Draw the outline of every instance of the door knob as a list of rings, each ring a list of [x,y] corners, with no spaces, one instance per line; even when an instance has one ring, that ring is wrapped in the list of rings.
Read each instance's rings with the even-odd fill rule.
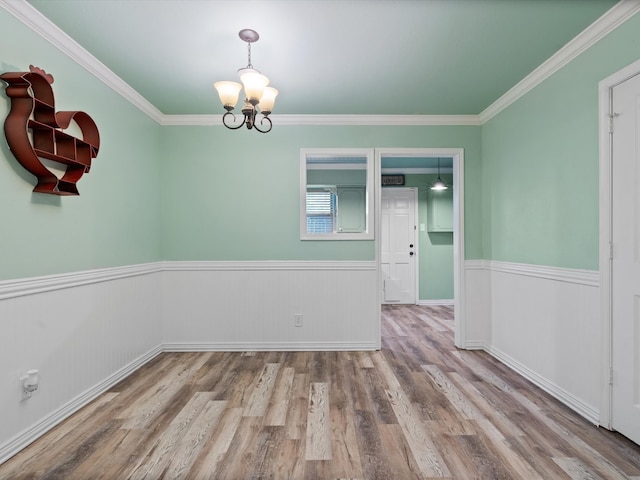
[[[413,256],[414,254],[413,250],[412,252],[411,250],[409,253],[410,256]]]

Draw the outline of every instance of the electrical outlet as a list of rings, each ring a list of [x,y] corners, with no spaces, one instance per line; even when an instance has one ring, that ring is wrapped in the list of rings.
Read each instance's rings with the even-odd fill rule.
[[[302,327],[303,325],[303,315],[301,314],[295,314],[294,317],[294,326],[297,327]]]

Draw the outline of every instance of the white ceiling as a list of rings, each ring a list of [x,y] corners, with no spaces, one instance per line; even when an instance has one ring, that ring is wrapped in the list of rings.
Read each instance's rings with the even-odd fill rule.
[[[256,29],[262,38],[252,46],[252,62],[280,91],[273,114],[308,115],[478,115],[616,4],[616,0],[58,0],[31,0],[27,3],[50,20],[165,115],[195,115],[223,113],[212,82],[225,79],[236,80],[236,70],[247,65],[247,45],[237,37],[242,28]],[[25,0],[0,0],[0,3],[21,2]]]

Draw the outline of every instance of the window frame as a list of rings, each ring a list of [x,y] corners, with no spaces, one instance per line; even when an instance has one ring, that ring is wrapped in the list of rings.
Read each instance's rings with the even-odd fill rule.
[[[374,180],[374,149],[352,148],[332,148],[310,149],[302,148],[300,154],[300,240],[374,240],[375,236],[374,191],[375,187]],[[307,229],[307,204],[306,200],[307,188],[307,157],[333,157],[340,158],[351,157],[366,158],[365,166],[366,170],[365,179],[365,200],[364,204],[365,228],[363,232],[349,232],[309,233]]]

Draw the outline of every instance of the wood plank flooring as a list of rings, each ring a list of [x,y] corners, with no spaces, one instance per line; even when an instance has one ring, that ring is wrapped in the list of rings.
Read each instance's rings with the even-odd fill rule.
[[[615,433],[595,427],[483,352],[457,350],[453,344],[452,310],[448,307],[384,306],[383,311],[383,349],[378,352],[325,352],[163,353],[2,465],[0,479],[109,479],[229,479],[528,479],[640,479],[640,447]]]

